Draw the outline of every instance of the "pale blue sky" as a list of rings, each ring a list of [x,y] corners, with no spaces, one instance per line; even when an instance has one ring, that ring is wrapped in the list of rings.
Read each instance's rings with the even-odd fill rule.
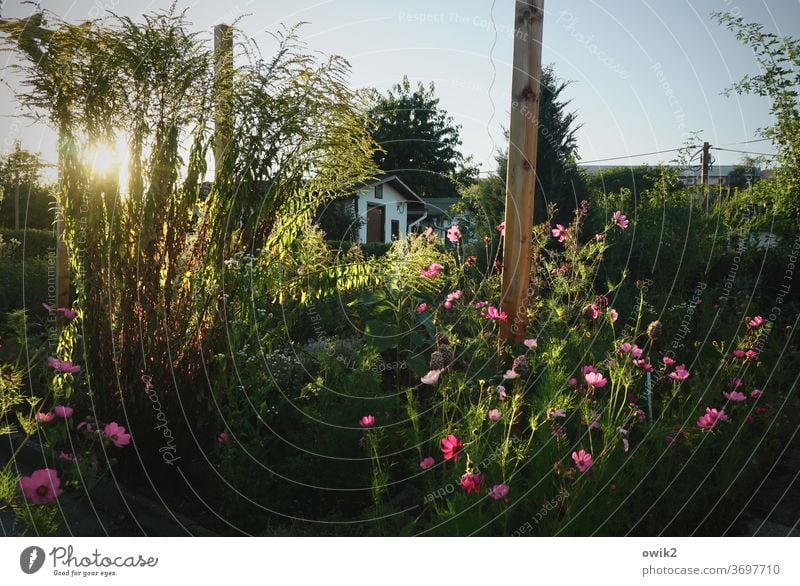
[[[573,2],[545,0],[544,63],[553,63],[558,76],[575,81],[566,92],[583,126],[578,134],[583,161],[678,147],[690,131],[698,130],[711,144],[722,145],[756,138],[757,129],[769,125],[768,104],[763,98],[720,96],[721,91],[745,73],[757,71],[753,54],[710,18],[711,11],[738,10],[748,20],[760,22],[777,33],[800,37],[800,0],[578,0]],[[189,18],[199,30],[210,30],[213,25],[246,15],[238,25],[257,40],[266,53],[272,45],[267,33],[280,25],[308,21],[301,35],[313,49],[346,57],[352,65],[352,87],[372,86],[384,91],[407,74],[412,81],[435,82],[442,104],[462,127],[463,149],[490,171],[494,149],[503,144],[502,126],[507,125],[510,99],[513,1],[472,0],[286,0],[280,3],[273,0],[180,0],[177,6],[189,9]],[[41,150],[52,159],[54,134],[40,126],[20,126],[9,88],[1,87],[0,150],[6,151],[17,137],[28,148]],[[101,14],[105,8],[131,16],[170,5],[166,0],[127,2],[120,0],[43,0],[42,5],[73,22]],[[4,2],[3,16],[29,15],[32,8],[14,0]],[[671,153],[623,160],[619,164],[668,161]],[[718,164],[738,163],[741,154],[716,152]],[[770,152],[768,142],[730,148]],[[4,73],[5,84],[15,88],[17,80]],[[2,54],[0,63],[7,63],[8,55]],[[497,28],[496,43],[492,16]]]

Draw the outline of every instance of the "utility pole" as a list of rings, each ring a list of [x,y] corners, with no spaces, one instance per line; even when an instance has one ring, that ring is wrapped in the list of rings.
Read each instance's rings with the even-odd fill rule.
[[[544,6],[544,0],[515,0],[515,32],[513,54],[512,95],[506,187],[505,232],[503,255],[502,289],[501,308],[507,315],[507,321],[501,323],[500,335],[507,339],[523,340],[525,336],[531,266],[531,244],[533,220],[539,114]]]
[[[710,159],[709,157],[710,143],[704,141],[703,145],[701,159],[701,184],[702,194],[705,200],[705,210],[708,214],[710,203],[710,195],[708,189],[708,179],[710,167]]]

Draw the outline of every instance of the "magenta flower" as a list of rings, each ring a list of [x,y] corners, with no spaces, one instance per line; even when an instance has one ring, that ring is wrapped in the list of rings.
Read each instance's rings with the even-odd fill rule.
[[[55,308],[51,305],[42,302],[42,306],[50,313],[61,313],[65,319],[70,320],[74,319],[77,315],[77,312],[69,308]]]
[[[416,310],[418,314],[420,314],[424,313],[427,309],[427,304],[425,303],[421,303],[417,306]]]
[[[609,312],[612,323],[616,322],[618,318],[618,312],[614,309],[613,308],[609,310]]]
[[[617,210],[612,216],[612,220],[615,222],[618,227],[622,229],[626,229],[629,225],[629,221],[625,215],[621,211]]]
[[[570,386],[576,386],[577,384],[577,382],[576,378],[572,377],[568,379],[567,384]]]
[[[359,418],[359,424],[362,428],[366,428],[373,427],[375,423],[375,417],[372,415],[367,415]]]
[[[440,272],[443,267],[440,263],[434,262],[427,269],[423,268],[420,269],[420,275],[424,278],[433,278],[438,276]]]
[[[732,351],[732,355],[736,358],[743,359],[746,355],[745,351],[740,349],[736,349]]]
[[[583,421],[584,425],[588,425],[587,426],[589,430],[594,429],[600,429],[600,423],[601,415],[596,413],[592,413],[592,422]]]
[[[584,375],[584,378],[587,384],[592,387],[601,388],[605,386],[608,382],[606,378],[599,372],[589,372]]]
[[[756,356],[757,358],[757,352],[751,349],[750,349],[746,351],[745,355],[747,359],[754,359]]]
[[[433,457],[428,456],[423,459],[420,463],[420,467],[424,470],[431,468],[435,463],[435,461]]]
[[[500,410],[495,408],[488,411],[487,415],[489,419],[490,420],[495,422],[499,421],[502,417],[502,413]]]
[[[572,458],[579,472],[583,473],[591,467],[593,463],[591,454],[586,452],[586,451],[582,449],[572,453]]]
[[[494,485],[488,494],[492,499],[497,500],[502,500],[508,495],[509,491],[509,486],[504,483]]]
[[[19,483],[25,497],[35,504],[47,504],[55,502],[58,496],[62,495],[61,482],[56,470],[45,468],[34,471],[29,477],[24,476],[20,479]]]
[[[454,435],[451,434],[441,440],[441,449],[443,456],[446,460],[452,460],[457,462],[461,452],[463,451],[463,443]]]
[[[566,239],[568,235],[568,231],[562,224],[557,224],[551,231],[552,236],[557,239],[559,243],[563,243]]]
[[[597,319],[600,315],[600,309],[597,304],[591,304],[589,307],[591,314],[592,319]]]
[[[619,350],[624,353],[630,353],[633,346],[630,343],[626,342],[621,344],[620,343]]]
[[[743,381],[739,378],[735,377],[730,380],[730,384],[734,387],[732,388],[736,389],[740,387],[743,386]]]
[[[669,367],[670,366],[674,365],[676,361],[672,358],[666,355],[662,357],[662,361],[664,365]]]
[[[505,221],[502,222],[495,228],[499,231],[501,236],[505,236]]]
[[[119,448],[123,447],[131,442],[131,435],[127,433],[125,427],[120,426],[115,422],[109,422],[104,429],[104,434],[112,443],[114,445]]]
[[[63,462],[75,462],[76,460],[74,454],[61,451],[59,455],[59,460]]]
[[[757,388],[752,390],[750,394],[751,398],[758,400],[763,394],[763,390]]]
[[[61,373],[76,374],[80,372],[81,368],[79,365],[75,365],[70,361],[62,361],[52,356],[48,358],[47,363],[49,367]]]
[[[689,371],[685,368],[685,364],[681,364],[676,367],[674,372],[668,374],[668,377],[676,381],[682,381],[689,377]]]
[[[83,429],[88,433],[94,432],[95,427],[93,418],[91,416],[87,416],[84,420],[76,426],[77,431]]]
[[[420,379],[423,384],[430,385],[435,385],[438,381],[440,376],[443,371],[442,369],[437,369],[435,370],[431,370],[423,376]]]
[[[762,316],[758,315],[753,318],[747,321],[747,325],[751,328],[756,328],[764,324],[766,320],[762,317]]]
[[[507,321],[507,312],[501,311],[496,307],[489,305],[486,311],[481,314],[485,319],[490,320]]]
[[[637,346],[638,345],[633,345],[630,351],[632,358],[639,358],[641,357],[643,353],[643,349]]]
[[[719,410],[710,408],[706,408],[706,413],[699,418],[696,425],[702,429],[713,429],[719,421],[728,421],[729,419],[724,410]]]
[[[54,420],[56,414],[52,412],[43,413],[45,412],[37,412],[35,415],[36,422],[41,423],[48,423]]]
[[[645,359],[633,359],[632,361],[633,365],[647,372],[653,372],[653,368],[651,364]]]
[[[55,416],[60,417],[58,418],[66,419],[72,416],[73,412],[74,411],[72,407],[59,405],[54,407],[54,412]]]
[[[489,303],[486,301],[478,301],[480,302],[476,302],[474,306],[476,309],[480,309],[487,305]]]
[[[723,392],[723,396],[727,399],[731,401],[738,402],[742,402],[746,400],[746,395],[743,393],[735,390],[730,392]]]
[[[446,231],[447,239],[452,243],[456,243],[460,241],[461,237],[461,233],[458,224],[454,224]]]
[[[228,442],[230,438],[228,433],[225,431],[223,431],[218,434],[217,440],[218,439],[219,444],[224,444]]]
[[[465,473],[461,478],[460,482],[463,490],[468,494],[473,493],[478,494],[484,479],[483,474],[477,473]]]

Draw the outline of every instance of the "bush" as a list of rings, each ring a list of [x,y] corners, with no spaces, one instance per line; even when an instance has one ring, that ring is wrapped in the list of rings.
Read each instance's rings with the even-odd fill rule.
[[[15,240],[21,243],[14,250],[9,259],[16,260],[38,258],[47,258],[48,254],[55,254],[56,250],[56,240],[53,230],[39,230],[33,229],[19,230],[0,228],[0,238],[7,243]]]
[[[50,300],[52,296],[48,288],[48,271],[55,271],[55,265],[50,265],[48,259],[34,258],[23,261],[0,260],[0,313],[5,313],[17,309],[26,308],[33,312],[42,312],[41,304]]]

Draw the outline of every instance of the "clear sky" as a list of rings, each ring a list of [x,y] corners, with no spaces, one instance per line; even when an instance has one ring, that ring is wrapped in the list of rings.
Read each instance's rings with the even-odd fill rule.
[[[744,74],[758,71],[753,54],[709,16],[714,11],[736,11],[782,35],[800,36],[800,0],[545,0],[543,63],[553,63],[558,76],[573,81],[566,93],[583,126],[578,133],[582,161],[669,149],[680,146],[690,131],[700,131],[703,139],[720,146],[757,138],[757,130],[770,124],[768,104],[762,97],[723,97],[720,92]],[[352,87],[372,86],[384,91],[406,75],[413,81],[434,82],[442,104],[462,127],[463,149],[487,170],[493,169],[492,152],[503,144],[502,128],[508,124],[514,4],[512,0],[296,0],[178,0],[197,29],[210,31],[213,25],[243,16],[238,27],[258,41],[265,53],[273,46],[268,33],[285,24],[307,21],[300,36],[315,50],[342,55],[352,64]],[[6,71],[0,91],[0,151],[6,151],[19,138],[26,148],[43,151],[48,159],[54,159],[54,135],[46,128],[18,120],[12,94],[19,81]],[[130,16],[169,6],[170,0],[44,0],[41,4],[67,20],[80,21],[100,15],[107,9]],[[6,1],[1,12],[3,17],[26,16],[34,9],[18,0]],[[620,164],[669,161],[672,153],[620,160]],[[742,154],[716,151],[716,161],[721,164],[738,163]],[[767,142],[729,148],[772,152]],[[9,63],[10,56],[1,54],[0,65]]]

